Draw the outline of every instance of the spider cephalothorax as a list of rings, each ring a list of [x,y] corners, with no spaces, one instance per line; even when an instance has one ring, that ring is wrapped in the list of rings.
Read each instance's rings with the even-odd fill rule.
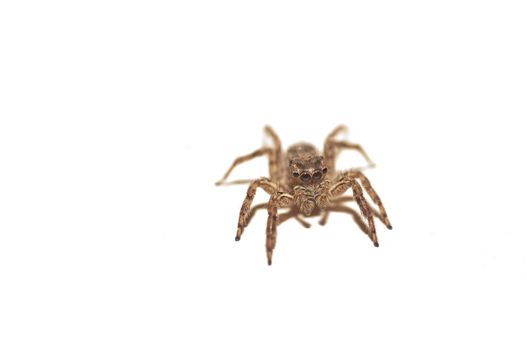
[[[312,145],[305,143],[299,143],[290,147],[287,152],[287,158],[289,166],[289,174],[293,178],[289,181],[293,184],[318,184],[323,180],[328,170],[323,156],[319,155],[315,147]]]
[[[244,229],[258,209],[267,208],[268,216],[266,234],[266,245],[268,264],[272,263],[272,253],[276,243],[277,224],[293,217],[306,228],[311,226],[301,216],[321,215],[320,224],[324,225],[330,212],[349,212],[361,229],[368,234],[377,248],[378,243],[373,216],[377,216],[390,230],[392,228],[381,200],[372,187],[368,179],[358,170],[352,170],[337,172],[335,166],[337,153],[343,149],[352,149],[361,153],[371,167],[373,164],[360,145],[334,139],[346,127],[338,126],[326,139],[322,154],[310,143],[298,143],[291,146],[282,154],[281,142],[275,132],[268,126],[263,130],[273,140],[273,147],[263,147],[247,155],[236,159],[218,185],[225,184],[226,179],[234,167],[241,163],[261,155],[268,155],[270,177],[252,180],[240,211],[236,240],[240,239]],[[258,186],[271,196],[268,202],[251,207]],[[356,201],[362,215],[367,221],[367,226],[358,213],[342,203],[352,200]],[[363,188],[379,209],[379,212],[375,211],[364,197]],[[341,196],[351,187],[354,196],[348,197]],[[290,208],[287,212],[278,215],[278,208]]]

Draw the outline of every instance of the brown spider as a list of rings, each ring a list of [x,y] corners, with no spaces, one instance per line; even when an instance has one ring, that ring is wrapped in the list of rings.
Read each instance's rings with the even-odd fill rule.
[[[268,265],[272,264],[272,254],[276,243],[277,225],[293,217],[306,228],[312,226],[300,216],[322,216],[318,224],[325,225],[330,211],[350,213],[363,232],[369,235],[375,247],[379,247],[373,217],[378,217],[388,229],[392,229],[383,204],[367,178],[357,169],[338,172],[335,167],[337,153],[344,148],[359,151],[371,167],[375,166],[360,145],[347,142],[334,140],[339,133],[346,131],[345,126],[339,126],[329,134],[325,141],[323,155],[311,144],[302,142],[293,145],[283,154],[280,139],[270,126],[266,126],[263,131],[272,139],[273,147],[265,146],[249,154],[236,158],[224,176],[216,185],[248,183],[248,179],[226,183],[225,181],[233,169],[239,164],[259,156],[267,155],[269,159],[269,178],[264,177],[251,181],[240,211],[235,241],[238,241],[257,210],[267,207],[268,215],[266,234],[266,246]],[[268,202],[251,207],[258,186],[271,196]],[[356,200],[362,214],[367,220],[369,226],[366,226],[357,212],[341,203],[351,200]],[[378,207],[379,212],[373,209],[365,199],[362,187],[366,190],[369,196]],[[288,212],[278,215],[278,208],[290,208]],[[354,195],[339,197],[346,192],[351,187]]]

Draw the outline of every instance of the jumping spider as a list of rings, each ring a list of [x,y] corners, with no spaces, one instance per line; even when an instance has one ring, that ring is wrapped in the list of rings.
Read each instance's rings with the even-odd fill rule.
[[[354,169],[340,172],[336,170],[336,156],[341,149],[357,150],[366,160],[370,166],[375,166],[360,145],[336,140],[336,136],[347,129],[343,126],[339,126],[329,134],[325,141],[323,155],[311,144],[303,142],[292,145],[283,154],[280,139],[270,126],[265,126],[264,133],[272,139],[273,147],[265,146],[249,154],[236,158],[224,176],[216,185],[228,184],[225,181],[233,169],[239,164],[265,154],[269,160],[269,178],[264,177],[251,181],[240,211],[235,241],[238,241],[257,210],[267,208],[268,215],[266,233],[266,247],[268,264],[271,265],[273,251],[276,243],[277,225],[293,217],[307,229],[311,225],[301,217],[321,216],[319,224],[324,226],[330,212],[346,212],[351,214],[358,225],[371,239],[375,247],[379,247],[373,217],[378,217],[388,229],[392,229],[383,204],[367,178],[360,170]],[[271,196],[268,202],[251,207],[258,186]],[[351,200],[356,201],[362,214],[367,220],[367,227],[358,213],[342,203]],[[364,197],[363,188],[379,209],[379,213],[373,209]],[[290,208],[286,213],[278,215],[278,208]],[[342,196],[350,187],[354,196]],[[249,183],[246,179],[228,183],[231,184]]]

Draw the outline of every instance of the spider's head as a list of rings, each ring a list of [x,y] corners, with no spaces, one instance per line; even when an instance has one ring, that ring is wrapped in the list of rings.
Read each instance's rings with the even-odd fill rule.
[[[308,156],[295,158],[289,161],[289,173],[296,183],[306,185],[313,184],[317,184],[321,182],[325,177],[327,172],[327,168],[323,156],[314,156],[310,155]]]

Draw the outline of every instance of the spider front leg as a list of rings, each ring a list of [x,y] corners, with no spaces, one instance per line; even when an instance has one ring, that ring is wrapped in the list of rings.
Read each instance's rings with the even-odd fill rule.
[[[357,213],[350,208],[346,206],[342,205],[342,203],[355,200],[353,196],[344,196],[337,198],[333,201],[334,205],[327,209],[323,212],[319,221],[319,225],[326,225],[329,215],[331,211],[345,212],[350,213],[353,217],[356,223],[360,226],[361,224],[358,223],[356,218],[358,214],[360,219],[360,214]],[[392,229],[390,222],[386,219],[376,210],[368,203],[369,208],[373,215],[375,217],[380,220],[388,229]],[[343,210],[338,209],[337,211],[337,207]]]
[[[293,196],[288,194],[278,192],[271,196],[268,205],[268,217],[266,231],[266,249],[268,265],[272,265],[272,259],[273,251],[276,245],[278,217],[277,213],[279,208],[283,208],[290,207],[293,203]]]
[[[360,185],[354,176],[348,175],[344,175],[330,190],[331,198],[342,194],[348,190],[351,186],[353,192],[353,196],[358,205],[363,216],[367,219],[368,223],[369,231],[369,235],[375,247],[378,247],[379,245],[372,213],[364,197],[362,189]]]
[[[356,171],[349,171],[344,175],[351,177],[358,178],[368,194],[375,204],[378,206],[380,214],[380,218],[386,227],[391,230],[392,226],[388,218],[386,211],[382,202],[380,198],[371,185],[371,184],[365,175],[360,172]],[[374,215],[376,214],[374,211]]]
[[[326,225],[328,217],[330,212],[340,212],[350,214],[354,221],[364,233],[368,235],[368,230],[369,231],[368,227],[364,222],[362,218],[360,213],[353,209],[347,206],[340,204],[335,204],[325,210],[319,222],[320,225]]]
[[[248,221],[250,218],[250,208],[258,187],[262,188],[269,194],[274,195],[278,190],[278,186],[273,183],[267,178],[262,177],[262,178],[256,180],[251,183],[247,191],[246,197],[244,200],[240,211],[236,236],[234,240],[239,241],[244,229],[247,225]]]
[[[245,221],[245,227],[247,227],[255,215],[257,211],[263,209],[267,208],[267,203],[261,203],[252,207]]]

